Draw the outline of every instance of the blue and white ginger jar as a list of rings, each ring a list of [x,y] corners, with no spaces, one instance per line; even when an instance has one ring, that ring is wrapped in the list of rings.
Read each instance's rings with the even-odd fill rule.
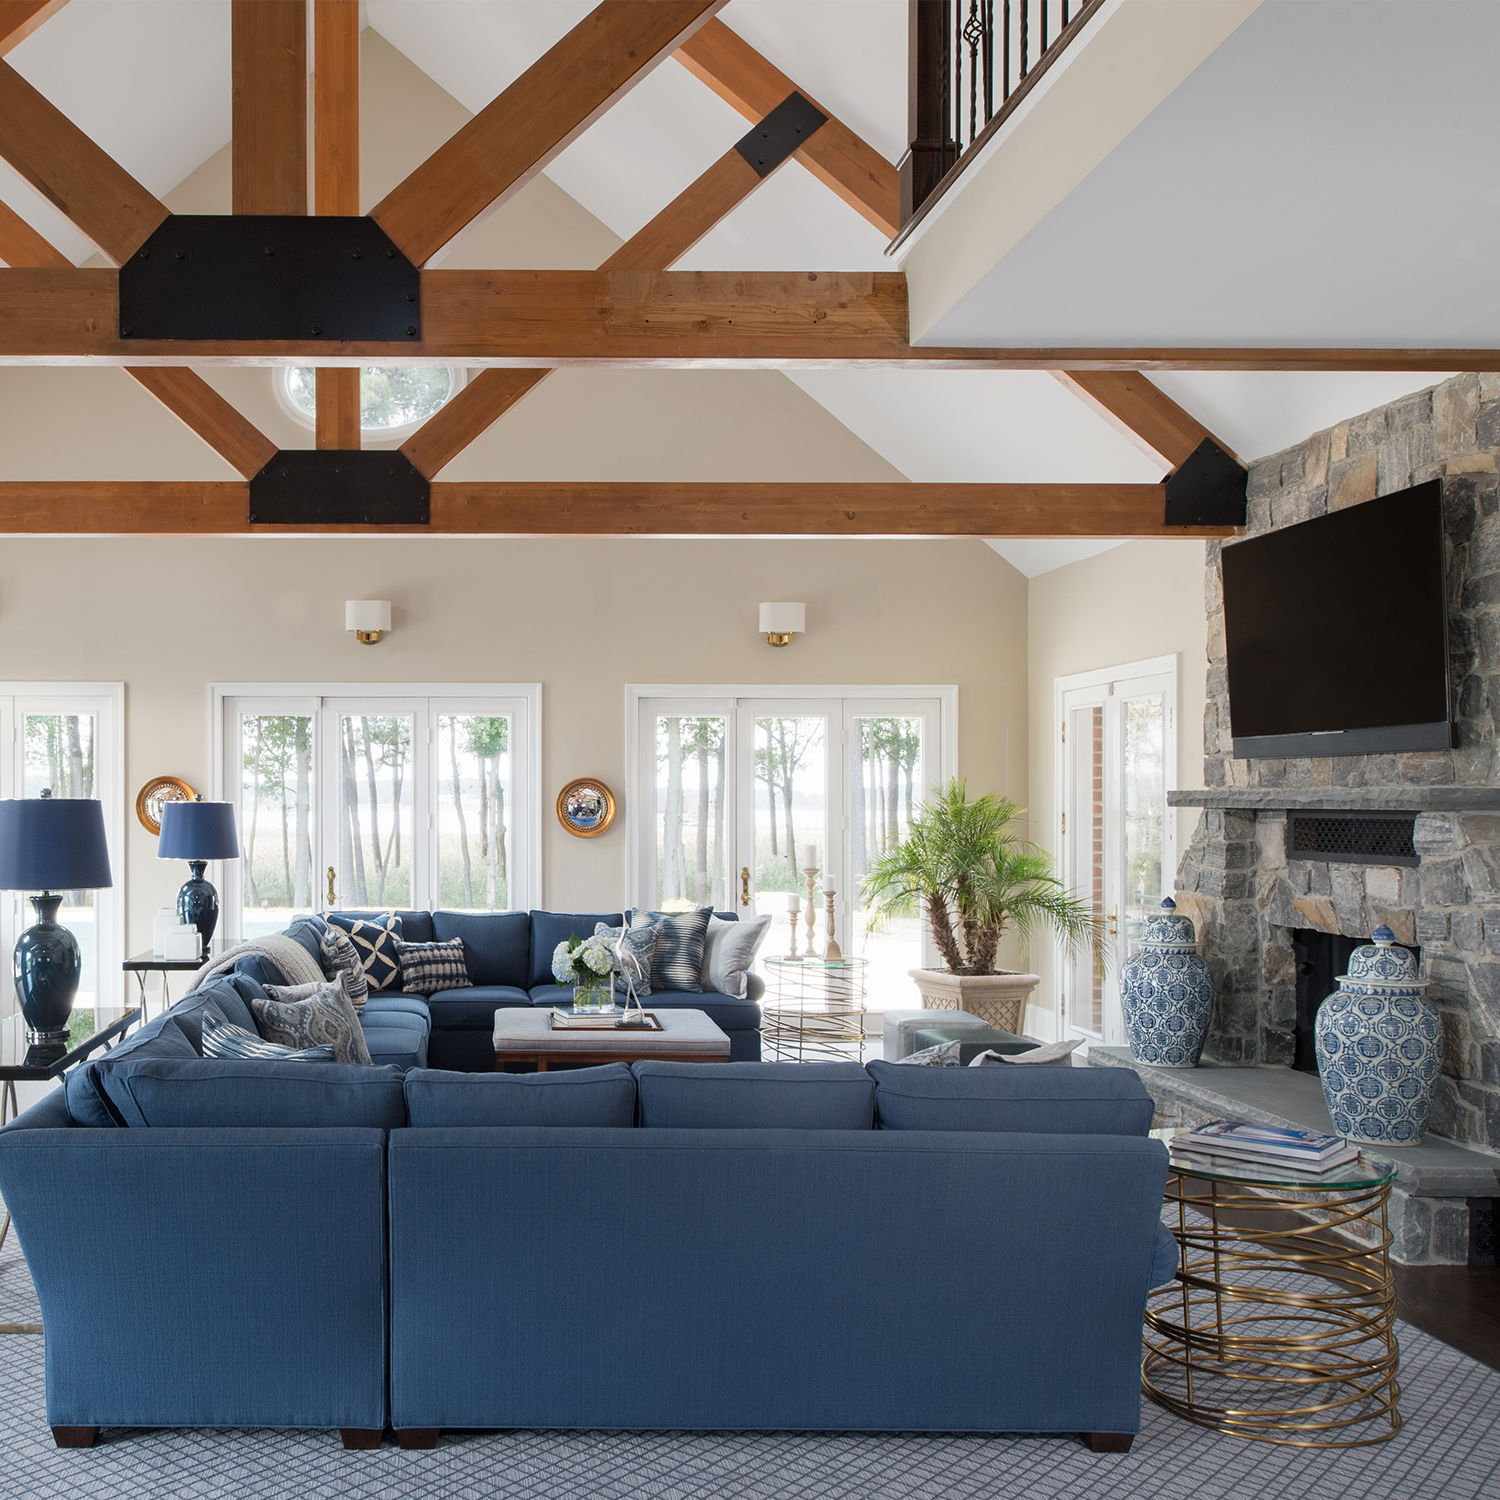
[[[1146,918],[1142,940],[1123,966],[1121,977],[1122,1004],[1132,1055],[1137,1062],[1154,1066],[1191,1068],[1198,1065],[1214,1011],[1214,985],[1208,964],[1198,952],[1192,919],[1176,913],[1176,903],[1169,897],[1162,901],[1160,914]]]
[[[1442,1034],[1437,1012],[1424,998],[1425,984],[1417,979],[1417,956],[1396,945],[1393,930],[1383,925],[1374,930],[1372,943],[1356,949],[1336,992],[1323,1001],[1316,1015],[1315,1037],[1320,1079],[1336,1133],[1354,1141],[1386,1146],[1418,1144],[1426,1130],[1442,1059]]]

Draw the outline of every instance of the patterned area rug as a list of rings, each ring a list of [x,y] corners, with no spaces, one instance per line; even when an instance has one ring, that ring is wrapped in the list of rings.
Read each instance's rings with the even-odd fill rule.
[[[1387,1445],[1336,1453],[1314,1453],[1219,1437],[1142,1403],[1142,1431],[1128,1455],[1091,1455],[1075,1437],[964,1437],[915,1435],[542,1432],[444,1435],[432,1453],[402,1453],[389,1438],[379,1451],[346,1453],[333,1432],[107,1430],[93,1450],[56,1450],[45,1420],[43,1338],[34,1334],[0,1335],[5,1401],[0,1410],[0,1496],[5,1500],[258,1500],[395,1500],[950,1500],[1326,1500],[1471,1500],[1500,1494],[1500,1375],[1406,1324],[1400,1325],[1403,1430]],[[0,1324],[38,1322],[34,1292],[13,1233],[0,1252]]]

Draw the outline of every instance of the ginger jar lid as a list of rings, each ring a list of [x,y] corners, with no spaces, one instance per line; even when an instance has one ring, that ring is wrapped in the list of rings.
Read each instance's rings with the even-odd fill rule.
[[[1417,983],[1418,961],[1415,955],[1405,948],[1396,945],[1395,933],[1383,923],[1372,933],[1372,942],[1355,950],[1349,959],[1348,973],[1343,977],[1354,983],[1409,986]]]
[[[1170,896],[1161,902],[1159,914],[1145,918],[1140,946],[1196,947],[1197,940],[1193,922],[1188,916],[1178,914],[1175,901]]]

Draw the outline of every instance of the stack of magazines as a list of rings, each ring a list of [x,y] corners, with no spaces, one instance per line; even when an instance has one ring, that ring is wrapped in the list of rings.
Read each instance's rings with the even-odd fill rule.
[[[1358,1147],[1339,1137],[1308,1131],[1227,1121],[1215,1121],[1171,1138],[1171,1155],[1191,1163],[1220,1170],[1237,1163],[1263,1168],[1281,1168],[1314,1175],[1326,1175],[1359,1159]]]

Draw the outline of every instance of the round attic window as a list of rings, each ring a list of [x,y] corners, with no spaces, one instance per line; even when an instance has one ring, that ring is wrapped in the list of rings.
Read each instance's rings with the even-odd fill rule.
[[[410,435],[448,401],[465,384],[466,372],[462,367],[371,367],[361,370],[361,432],[377,441],[401,440]],[[285,367],[273,371],[274,386],[279,405],[298,423],[311,429],[316,423],[315,370],[310,367]]]

